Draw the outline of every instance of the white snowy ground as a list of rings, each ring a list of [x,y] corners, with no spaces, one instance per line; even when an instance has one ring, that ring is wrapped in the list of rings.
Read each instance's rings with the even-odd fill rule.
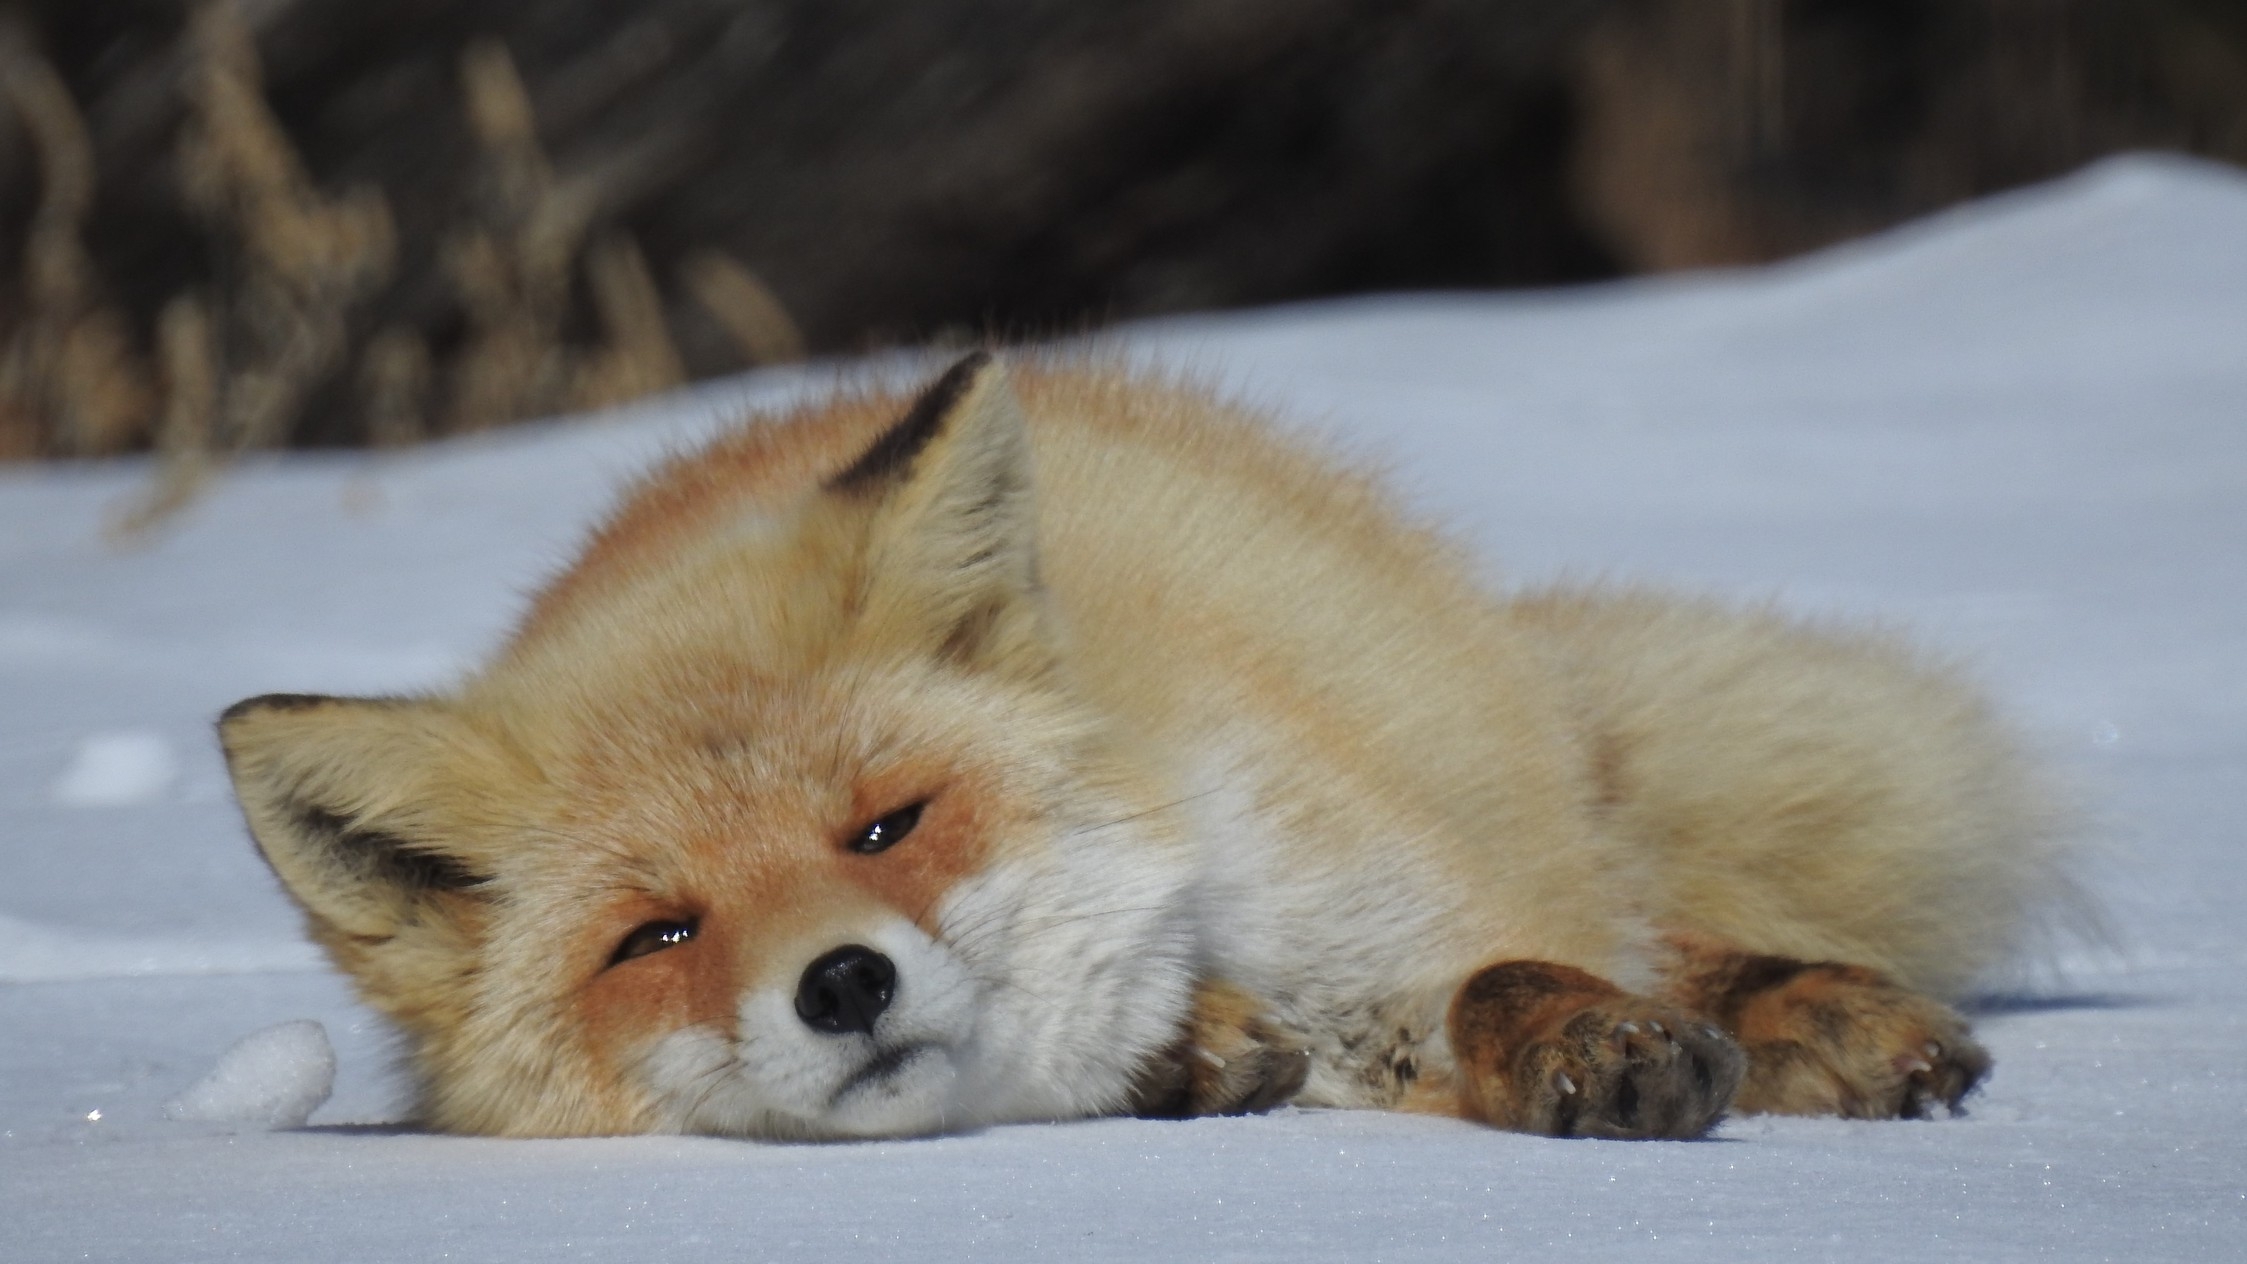
[[[1666,1258],[2215,1260],[2247,1257],[2247,298],[2247,177],[2178,161],[2138,158],[1796,264],[1743,273],[1552,294],[1384,298],[1156,324],[1120,336],[1136,353],[1198,367],[1389,462],[1413,501],[1454,524],[1506,580],[1618,574],[1900,622],[1965,655],[2080,786],[2113,856],[2092,869],[2127,950],[2067,953],[2063,976],[1989,1004],[1980,1021],[1998,1068],[1967,1119],[1932,1123],[1736,1120],[1703,1144],[1553,1142],[1412,1117],[1298,1112],[1244,1120],[1019,1127],[936,1141],[813,1147],[670,1138],[530,1143],[456,1139],[400,1130],[382,1031],[310,952],[234,817],[208,726],[223,704],[252,692],[404,690],[441,683],[495,643],[530,583],[562,561],[620,477],[751,403],[818,386],[833,370],[751,377],[614,416],[515,431],[392,458],[299,457],[242,470],[146,552],[105,549],[100,523],[146,476],[138,464],[0,472],[0,1259],[196,1260],[685,1258],[847,1260],[1601,1259],[1652,1248]],[[244,1033],[298,1017],[324,1021],[342,1060],[335,1096],[302,1132],[240,1132],[164,1119],[160,1109]]]

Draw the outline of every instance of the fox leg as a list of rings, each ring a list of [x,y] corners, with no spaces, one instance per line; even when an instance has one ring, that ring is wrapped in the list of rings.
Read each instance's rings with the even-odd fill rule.
[[[1262,1113],[1288,1101],[1302,1088],[1309,1070],[1308,1049],[1270,1022],[1257,998],[1224,980],[1206,979],[1196,986],[1193,1008],[1178,1040],[1141,1073],[1133,1097],[1133,1114],[1152,1119]]]
[[[1877,971],[1857,966],[1756,954],[1698,938],[1679,937],[1670,941],[1680,956],[1671,994],[1676,1002],[1706,1016],[1736,1039],[1748,1054],[1748,1070],[1734,1105],[1740,1113],[1823,1114],[1868,1119],[1928,1117],[1938,1104],[1953,1111],[1988,1071],[1991,1058],[1970,1036],[1966,1020],[1945,1005],[1902,987]]]
[[[1450,1009],[1449,1026],[1462,1103],[1468,1113],[1501,1128],[1553,1136],[1684,1139],[1702,1135],[1731,1102],[1746,1064],[1741,1052],[1721,1031],[1681,1008],[1631,994],[1583,970],[1547,962],[1517,961],[1488,966],[1462,985]]]

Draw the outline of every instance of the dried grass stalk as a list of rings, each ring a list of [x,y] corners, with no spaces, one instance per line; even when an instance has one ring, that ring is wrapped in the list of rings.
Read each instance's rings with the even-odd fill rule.
[[[484,156],[476,202],[479,222],[454,230],[445,246],[446,271],[467,313],[469,336],[455,363],[445,430],[472,431],[513,419],[556,411],[569,393],[571,373],[559,332],[568,297],[571,261],[577,245],[564,222],[545,209],[553,197],[553,173],[538,143],[530,100],[504,46],[481,40],[463,51],[459,70],[469,123]]]
[[[155,480],[139,498],[128,502],[110,523],[106,535],[113,545],[128,546],[143,541],[150,530],[192,502],[213,475],[217,462],[215,438],[221,387],[218,344],[207,304],[197,297],[182,294],[167,302],[158,319],[157,340],[164,387],[164,415],[157,432],[158,463]]]
[[[179,144],[182,191],[189,205],[238,249],[238,273],[228,290],[219,417],[222,444],[235,451],[283,442],[310,392],[342,365],[350,342],[352,312],[387,284],[396,262],[395,233],[386,201],[374,190],[352,190],[332,199],[319,194],[264,100],[257,54],[248,24],[235,0],[206,0],[194,11],[189,32],[194,61],[187,88],[193,116]]]
[[[97,188],[95,161],[86,125],[64,82],[13,15],[0,15],[0,94],[12,108],[38,156],[42,192],[28,232],[24,258],[23,310],[0,356],[0,448],[33,452],[47,446],[63,455],[96,456],[124,450],[144,434],[155,405],[144,367],[135,353],[126,320],[118,310],[102,302],[95,270],[80,237]]]
[[[597,312],[606,335],[605,346],[581,366],[572,403],[579,408],[603,407],[677,386],[686,380],[685,369],[669,336],[659,293],[641,251],[628,235],[619,234],[601,241],[587,256],[587,270]]]
[[[432,360],[426,343],[414,330],[390,325],[371,338],[361,359],[360,386],[365,403],[369,444],[379,449],[393,449],[411,445],[427,437],[429,397],[433,376]]]
[[[538,140],[534,109],[509,53],[498,43],[484,40],[464,50],[459,69],[470,126],[485,156],[478,197],[479,222],[454,231],[446,252],[447,270],[468,316],[470,335],[454,366],[446,429],[463,431],[566,409],[606,406],[684,382],[685,370],[665,324],[662,300],[639,248],[626,234],[613,235],[587,250],[587,232],[607,200],[617,167],[599,166],[567,179],[558,179]],[[579,256],[604,340],[590,351],[571,347],[561,336]]]
[[[720,250],[704,250],[689,256],[680,269],[683,284],[726,330],[750,365],[764,365],[797,362],[806,356],[806,343],[783,303],[753,270]]]

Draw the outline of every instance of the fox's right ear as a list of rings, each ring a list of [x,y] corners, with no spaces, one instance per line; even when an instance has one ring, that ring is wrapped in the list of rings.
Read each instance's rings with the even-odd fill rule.
[[[497,756],[491,745],[438,703],[406,700],[335,698],[305,695],[266,695],[239,702],[224,713],[218,727],[234,786],[254,839],[275,873],[333,948],[335,933],[367,946],[480,901],[485,874],[476,859],[476,811],[449,789]]]

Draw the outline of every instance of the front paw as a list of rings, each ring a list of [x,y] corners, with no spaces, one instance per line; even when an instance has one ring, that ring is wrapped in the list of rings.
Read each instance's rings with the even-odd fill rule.
[[[1133,1112],[1143,1117],[1172,1118],[1261,1113],[1285,1103],[1301,1090],[1309,1072],[1309,1048],[1270,1019],[1255,998],[1223,981],[1207,980],[1197,987],[1194,1011],[1179,1041],[1143,1070],[1134,1091]]]
[[[1958,1111],[1961,1100],[1976,1088],[1991,1066],[1989,1054],[1971,1037],[1965,1020],[1945,1005],[1892,984],[1877,972],[1849,966],[1814,965],[1743,1007],[1738,1031],[1751,1057],[1752,1069],[1737,1106],[1744,1113],[1825,1114],[1864,1119],[1921,1118]]]
[[[1190,1055],[1195,1063],[1188,1074],[1190,1114],[1198,1115],[1230,1115],[1263,1113],[1287,1102],[1300,1091],[1309,1073],[1309,1050],[1273,1031],[1259,1027],[1238,1031],[1239,1040],[1223,1043],[1222,1048],[1196,1047]]]
[[[1514,1076],[1517,1127],[1546,1135],[1641,1139],[1689,1139],[1702,1136],[1725,1111],[1741,1083],[1747,1060],[1738,1046],[1718,1030],[1684,1012],[1625,996],[1586,1008],[1566,1021],[1553,1038],[1529,1044],[1519,1052]]]

